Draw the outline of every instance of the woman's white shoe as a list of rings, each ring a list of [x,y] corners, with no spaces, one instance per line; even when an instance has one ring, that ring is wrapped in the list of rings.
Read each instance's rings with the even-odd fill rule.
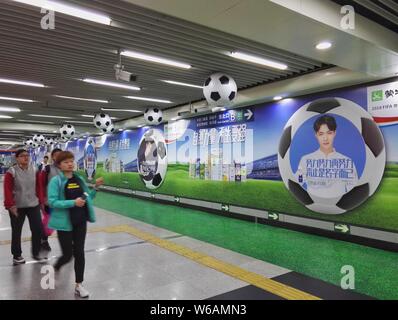
[[[75,294],[82,298],[86,298],[89,297],[89,292],[81,285],[77,285],[79,286],[76,286],[75,290]]]

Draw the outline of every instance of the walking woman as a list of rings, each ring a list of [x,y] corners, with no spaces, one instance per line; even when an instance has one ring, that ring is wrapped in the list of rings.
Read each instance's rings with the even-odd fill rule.
[[[92,201],[99,186],[103,184],[103,178],[96,179],[95,190],[90,190],[83,178],[73,171],[74,167],[74,154],[68,151],[62,151],[57,156],[56,161],[61,173],[50,180],[48,187],[48,202],[51,209],[51,215],[49,223],[49,228],[57,230],[59,242],[62,250],[62,255],[53,267],[58,271],[64,265],[70,261],[73,254],[75,261],[74,260],[75,277],[76,281],[75,294],[83,298],[89,297],[89,292],[82,285],[84,275],[85,261],[84,248],[87,229],[87,221],[92,222],[96,220]]]

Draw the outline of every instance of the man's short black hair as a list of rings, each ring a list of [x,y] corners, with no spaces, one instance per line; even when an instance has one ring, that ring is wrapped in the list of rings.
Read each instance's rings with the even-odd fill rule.
[[[57,152],[62,152],[62,149],[58,148],[56,148],[52,150],[51,155],[52,156]]]
[[[23,149],[19,149],[15,152],[15,156],[16,158],[20,156],[19,155],[25,152],[27,153],[27,150]]]
[[[326,124],[330,131],[336,131],[337,127],[337,124],[335,119],[333,116],[325,115],[324,115],[320,117],[314,122],[314,126],[313,127],[315,132],[317,133],[322,125]]]

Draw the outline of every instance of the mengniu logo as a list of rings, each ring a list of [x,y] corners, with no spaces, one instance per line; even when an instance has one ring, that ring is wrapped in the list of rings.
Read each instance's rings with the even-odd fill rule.
[[[375,90],[377,91],[372,91],[371,98],[372,98],[372,102],[381,101],[383,100],[383,90]]]

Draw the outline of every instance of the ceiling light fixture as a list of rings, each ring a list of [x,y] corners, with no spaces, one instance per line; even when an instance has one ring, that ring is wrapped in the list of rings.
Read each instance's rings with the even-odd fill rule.
[[[121,109],[105,108],[101,108],[102,111],[108,111],[123,112],[127,112],[140,113],[144,111],[129,109]]]
[[[22,85],[36,87],[46,87],[43,84],[31,82],[23,81],[14,80],[5,78],[0,78],[0,83],[6,83],[11,84]]]
[[[128,57],[146,61],[158,63],[180,68],[186,69],[190,69],[191,65],[172,60],[159,57],[141,53],[139,52],[128,50],[123,50],[125,51],[121,51],[121,55]]]
[[[90,118],[94,118],[94,115],[80,115],[83,117]],[[113,117],[109,117],[113,120],[117,120],[119,118]]]
[[[0,115],[0,118],[3,119],[9,119],[13,118],[13,117],[5,115]]]
[[[98,23],[107,25],[111,25],[112,21],[110,18],[104,15],[95,13],[91,11],[82,9],[77,7],[68,5],[61,3],[53,1],[43,0],[13,0],[16,2],[22,3],[50,10],[79,18],[90,21]]]
[[[78,97],[74,97],[58,95],[53,95],[56,97],[66,99],[78,100],[94,102],[103,103],[108,103],[110,102],[106,100],[90,99],[82,98]]]
[[[276,96],[272,99],[275,101],[279,101],[283,99],[283,97],[281,96]]]
[[[19,112],[22,111],[18,108],[12,107],[6,107],[0,106],[0,111],[9,112]]]
[[[316,49],[320,50],[324,50],[328,49],[332,47],[332,43],[328,41],[323,41],[325,42],[321,42],[316,45]]]
[[[11,97],[0,96],[0,100],[7,100],[14,101],[29,102],[34,102],[34,100],[26,99],[17,98]]]
[[[49,115],[33,114],[29,114],[29,116],[36,117],[52,118],[67,119],[71,119],[71,117],[59,116]]]
[[[92,124],[92,122],[77,121],[71,120],[67,122],[73,123],[86,124]]]
[[[125,96],[125,98],[136,100],[148,101],[162,103],[168,103],[166,104],[172,103],[172,102],[168,100],[164,100],[151,98],[142,97],[132,96]]]
[[[36,123],[47,124],[54,124],[54,122],[41,121],[31,120],[24,120],[20,119],[22,120],[16,120],[19,122]]]
[[[114,82],[98,80],[88,78],[84,78],[86,79],[81,80],[87,83],[102,85],[107,86],[120,88],[132,90],[139,91],[142,89],[136,86],[127,85]]]
[[[196,88],[201,89],[203,89],[203,86],[201,86],[185,83],[176,81],[166,80],[161,80],[161,81],[171,84],[183,86]]]
[[[289,67],[285,64],[281,63],[271,60],[252,55],[239,52],[230,52],[229,55],[234,58],[245,61],[254,63],[273,68],[281,70],[285,70]]]

